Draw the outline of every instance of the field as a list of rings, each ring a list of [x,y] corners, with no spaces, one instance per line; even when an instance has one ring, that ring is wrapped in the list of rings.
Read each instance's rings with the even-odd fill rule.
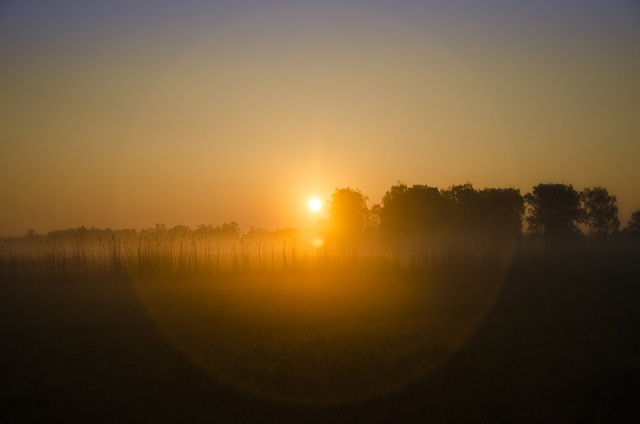
[[[547,255],[519,254],[506,261],[431,261],[429,266],[406,266],[379,256],[338,260],[334,257],[303,259],[277,251],[278,261],[249,266],[241,251],[221,255],[228,266],[186,267],[206,256],[207,252],[179,254],[133,248],[137,256],[114,244],[105,248],[106,255],[77,254],[67,249],[57,256],[13,254],[4,256],[0,294],[3,383],[0,389],[0,419],[3,423],[59,420],[129,422],[535,422],[638,422],[640,415],[640,265],[637,254],[590,252]],[[156,266],[141,267],[145,259]]]

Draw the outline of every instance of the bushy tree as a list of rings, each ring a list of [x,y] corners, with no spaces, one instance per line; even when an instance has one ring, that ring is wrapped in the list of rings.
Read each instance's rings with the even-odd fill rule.
[[[633,235],[640,236],[640,210],[637,210],[632,213],[631,218],[628,222],[626,227],[625,230],[626,232]]]
[[[451,203],[448,211],[450,223],[450,228],[452,232],[462,236],[469,237],[473,234],[480,232],[483,226],[484,210],[484,205],[480,194],[470,182],[463,184],[451,186],[447,189],[442,191],[442,195]]]
[[[520,236],[524,209],[524,202],[519,190],[510,188],[504,189],[486,189],[478,191],[469,183],[452,186],[445,190],[423,185],[410,186],[400,183],[390,188],[383,198],[380,213],[380,232],[382,240],[390,244],[418,247],[441,242],[466,242],[470,241],[495,243],[515,239]]]
[[[238,224],[234,221],[216,226],[209,224],[208,225],[202,224],[198,225],[196,229],[193,232],[194,235],[198,237],[228,239],[230,240],[240,238],[241,234],[240,228]]]
[[[336,189],[332,195],[328,205],[329,223],[329,232],[332,239],[339,244],[345,246],[353,246],[358,242],[364,231],[369,220],[369,211],[366,205],[367,197],[362,194],[359,190],[346,187],[347,188]]]
[[[607,234],[615,232],[619,229],[620,223],[618,216],[618,209],[616,196],[610,195],[605,188],[600,186],[592,188],[585,188],[581,194],[582,207],[584,214],[584,222],[589,230],[591,232],[599,234]]]
[[[483,190],[479,193],[482,200],[483,208],[483,227],[488,236],[493,239],[499,239],[501,240],[508,239],[512,240],[521,238],[522,228],[522,220],[525,210],[524,203],[524,199],[519,190],[514,188],[488,188]]]
[[[443,196],[437,188],[424,185],[415,185],[411,187],[399,182],[398,184],[391,187],[383,197],[379,215],[380,219],[379,228],[382,240],[390,244],[423,242],[438,237],[445,229],[446,225],[445,221],[450,214],[447,213],[448,206],[451,202]]]
[[[464,239],[470,239],[492,243],[520,238],[522,227],[522,218],[524,211],[524,200],[518,189],[510,188],[488,188],[481,190],[476,190],[470,182],[461,185],[453,186],[443,192],[443,195],[452,201],[450,222],[452,233],[456,234]]]
[[[524,199],[528,207],[528,214],[526,218],[529,231],[536,234],[541,234],[547,237],[564,237],[581,233],[577,225],[583,221],[580,195],[571,185],[563,184],[541,184],[534,186],[532,192],[525,195]]]

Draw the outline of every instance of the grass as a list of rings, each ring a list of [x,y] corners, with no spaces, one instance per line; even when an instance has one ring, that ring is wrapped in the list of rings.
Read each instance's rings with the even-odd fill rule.
[[[0,361],[5,369],[0,395],[0,419],[4,422],[25,422],[67,419],[76,421],[231,422],[311,421],[316,422],[634,422],[639,418],[640,348],[640,266],[635,253],[576,251],[566,254],[524,249],[511,258],[452,250],[400,257],[380,252],[344,257],[337,252],[305,250],[303,243],[238,241],[222,245],[212,240],[111,238],[105,241],[35,240],[2,248],[0,281],[1,339]]]
[[[111,275],[115,277],[127,276],[137,278],[148,276],[208,276],[239,273],[273,271],[324,271],[329,269],[414,268],[470,268],[507,266],[515,252],[514,245],[489,245],[462,241],[434,246],[401,250],[382,247],[375,239],[363,239],[358,249],[332,244],[314,247],[315,235],[296,232],[282,236],[258,233],[254,236],[202,234],[194,231],[153,230],[116,232],[108,230],[83,231],[79,229],[43,236],[28,236],[17,238],[0,239],[0,277],[46,278],[50,277],[93,278],[97,276]]]
[[[375,272],[338,270],[324,273],[304,271],[238,275],[213,282],[207,279],[158,282],[152,279],[136,285],[144,304],[161,328],[179,349],[206,371],[248,392],[286,401],[323,404],[349,401],[385,392],[406,384],[435,367],[449,354],[458,347],[486,312],[500,282],[487,276],[447,273],[425,275],[408,272]],[[216,341],[202,344],[203,340]]]

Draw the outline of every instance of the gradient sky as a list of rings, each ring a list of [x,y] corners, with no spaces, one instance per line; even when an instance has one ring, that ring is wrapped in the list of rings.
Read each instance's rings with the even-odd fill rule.
[[[305,227],[315,219],[305,206],[311,196],[327,199],[336,187],[358,187],[375,204],[396,181],[443,187],[470,181],[478,188],[515,186],[526,193],[538,182],[571,183],[577,190],[601,184],[618,197],[623,227],[640,202],[640,3],[631,0],[503,1],[237,1],[224,3],[203,1],[3,1],[0,11],[0,236],[87,226],[142,229],[159,223],[192,225],[237,221],[243,227]]]

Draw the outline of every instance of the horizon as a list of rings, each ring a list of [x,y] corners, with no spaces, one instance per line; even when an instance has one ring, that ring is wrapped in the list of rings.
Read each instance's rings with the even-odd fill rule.
[[[0,234],[0,238],[18,238],[31,235],[42,236],[47,236],[52,233],[84,229],[92,231],[134,231],[139,233],[146,230],[156,230],[160,227],[169,230],[185,226],[189,231],[196,231],[199,227],[220,228],[235,224],[240,235],[248,235],[255,231],[261,232],[265,231],[275,235],[279,232],[293,230],[311,235],[321,231],[322,226],[331,220],[329,209],[331,202],[330,198],[311,197],[303,201],[303,207],[307,216],[306,226],[285,225],[271,228],[249,224],[241,223],[234,219],[223,222],[174,223],[158,222],[140,226],[126,226],[120,227],[85,224],[62,228],[55,228],[44,230],[30,228],[20,234]],[[451,188],[464,186],[470,184],[477,194],[484,190],[498,189],[496,190],[514,189],[522,196],[524,208],[521,218],[522,225],[521,230],[521,235],[533,235],[536,231],[530,231],[527,224],[527,220],[531,215],[531,206],[524,197],[532,192],[524,192],[518,188],[510,186],[506,187],[476,187],[469,182],[442,187],[431,186],[427,184],[406,184],[398,180],[386,193],[393,188],[403,185],[409,187],[423,186],[436,189],[442,194]],[[362,193],[355,187],[346,186],[342,188],[335,187],[334,194],[343,190],[352,190],[362,195],[369,214],[378,216],[379,212],[374,209],[378,207],[384,207],[383,201],[372,203],[366,193]],[[615,216],[619,219],[619,229],[613,232],[624,232],[631,223],[631,216],[623,218],[618,211]],[[585,189],[606,188],[601,186],[586,187],[582,190],[578,190],[570,184],[546,182],[538,185],[561,185],[573,188],[580,196]],[[588,235],[593,232],[586,222],[578,222],[577,227],[581,235]],[[617,199],[614,193],[608,193],[612,198],[617,209]],[[377,232],[379,224],[372,228]],[[585,207],[581,199],[581,208]],[[633,212],[640,212],[640,208]]]

